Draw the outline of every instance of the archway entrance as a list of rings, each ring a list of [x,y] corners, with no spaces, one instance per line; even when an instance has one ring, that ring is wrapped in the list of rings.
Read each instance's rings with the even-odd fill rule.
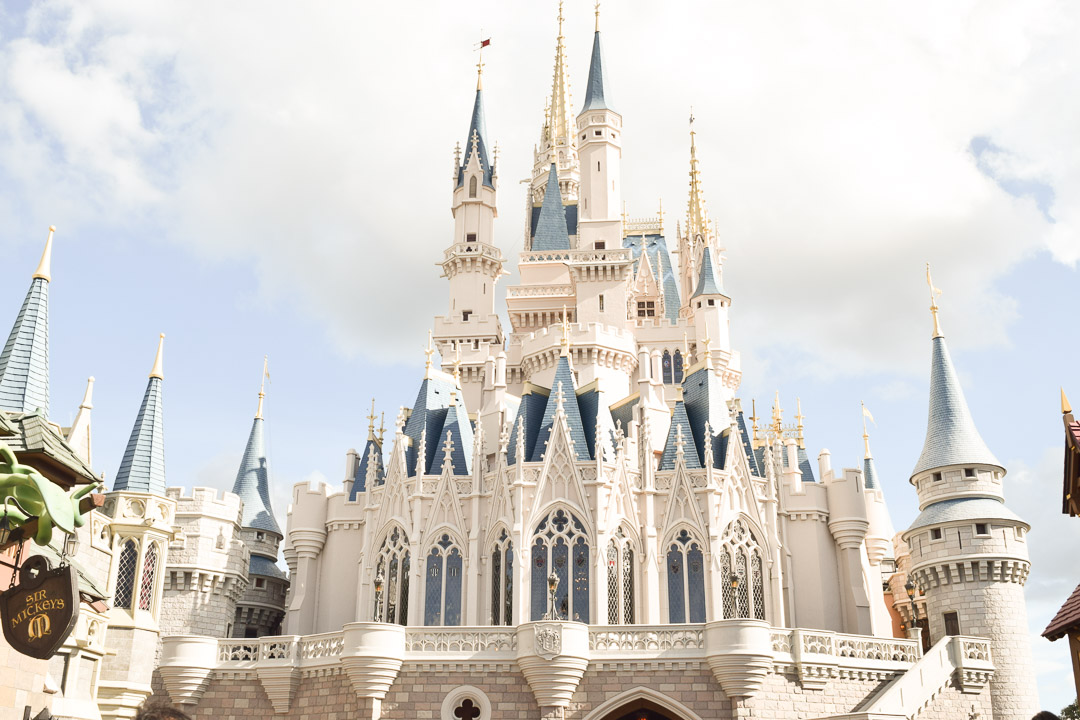
[[[683,719],[653,702],[643,698],[631,701],[604,716],[601,720],[681,720]]]

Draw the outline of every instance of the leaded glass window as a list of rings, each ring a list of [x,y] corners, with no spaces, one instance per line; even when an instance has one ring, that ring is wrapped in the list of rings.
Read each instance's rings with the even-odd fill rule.
[[[723,588],[723,606],[725,618],[746,618],[765,619],[765,587],[762,550],[744,519],[738,517],[727,526],[721,540],[721,580]]]
[[[492,562],[491,581],[491,625],[512,625],[513,545],[506,531],[502,529],[493,547],[491,555]]]
[[[559,619],[569,619],[585,623],[589,623],[589,547],[584,526],[574,515],[560,509],[549,514],[536,526],[531,553],[531,616],[533,620],[541,620],[548,613],[547,578],[552,571],[559,579],[555,601],[555,612]]]
[[[147,548],[144,558],[142,574],[140,583],[139,604],[139,610],[150,611],[154,593],[154,586],[158,562],[157,555],[157,545],[154,543],[150,543]]]
[[[672,358],[669,351],[665,350],[662,356],[662,379],[664,384],[672,384],[673,378]]]
[[[673,366],[673,379],[675,383],[681,383],[684,376],[684,359],[680,350],[676,349],[674,353]]]
[[[376,577],[381,578],[382,588],[376,587],[375,597],[374,620],[406,625],[408,621],[408,607],[410,555],[405,534],[399,527],[395,527],[384,540],[379,552],[376,568]]]
[[[138,550],[134,540],[127,540],[123,545],[118,563],[116,583],[116,589],[114,595],[114,602],[116,608],[132,609],[135,584],[135,578],[138,568]]]
[[[678,533],[669,546],[667,557],[668,609],[669,623],[705,623],[704,560],[701,545],[687,530],[683,529]]]
[[[606,559],[608,578],[607,586],[608,594],[608,624],[634,624],[634,577],[633,550],[624,529],[620,527],[608,546]]]
[[[424,624],[431,626],[445,625],[454,626],[461,624],[461,603],[462,557],[460,550],[447,533],[443,534],[430,551],[427,557],[426,576],[425,611]]]

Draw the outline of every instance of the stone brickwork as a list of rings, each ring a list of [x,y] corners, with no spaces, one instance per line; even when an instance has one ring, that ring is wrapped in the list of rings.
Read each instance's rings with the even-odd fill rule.
[[[991,701],[991,692],[989,687],[985,688],[978,694],[964,694],[954,684],[950,684],[937,695],[918,716],[919,720],[993,720]]]
[[[405,665],[383,702],[381,720],[418,720],[422,719],[441,720],[441,706],[446,695],[462,685],[470,685],[478,688],[486,694],[492,706],[492,716],[501,720],[539,720],[540,713],[533,695],[524,677],[514,666],[484,671],[436,669],[425,665]]]
[[[966,468],[958,467],[941,469],[920,475],[914,483],[919,496],[920,507],[925,507],[932,503],[943,499],[968,496],[988,496],[1003,497],[1003,488],[1002,473],[1000,469],[987,466],[970,466]],[[968,476],[964,472],[974,470],[975,477]],[[934,480],[935,471],[941,475],[941,480]]]
[[[49,661],[30,658],[15,651],[0,636],[0,672],[5,681],[0,684],[0,720],[22,720],[24,716],[24,708],[29,705],[32,711],[31,716],[35,715],[43,708],[51,707],[52,695],[44,693],[44,686],[49,667]]]

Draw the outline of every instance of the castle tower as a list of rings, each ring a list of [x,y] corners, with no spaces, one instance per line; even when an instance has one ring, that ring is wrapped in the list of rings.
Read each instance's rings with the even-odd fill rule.
[[[911,577],[925,595],[930,634],[934,642],[946,635],[984,636],[991,640],[991,659],[996,669],[991,684],[994,720],[1027,720],[1039,709],[1030,646],[1023,589],[1030,567],[1025,535],[1030,526],[1004,505],[1003,480],[1006,471],[981,438],[970,413],[942,333],[932,284],[933,331],[928,425],[924,447],[910,478],[918,493],[921,514],[903,534],[912,556]]]
[[[679,228],[678,248],[679,258],[680,283],[683,297],[687,299],[684,312],[690,311],[691,307],[690,296],[694,289],[702,267],[705,250],[711,249],[717,263],[721,263],[720,250],[707,213],[696,152],[696,132],[694,128],[694,116],[690,116],[690,148],[689,193],[685,226]],[[718,265],[714,271],[722,284],[720,273],[722,268]]]
[[[534,149],[534,166],[530,185],[529,206],[539,209],[546,191],[550,167],[556,166],[557,181],[563,201],[572,207],[576,206],[579,191],[580,171],[569,79],[569,71],[563,32],[563,3],[559,1],[558,30],[551,93],[548,99],[539,144]],[[535,217],[530,217],[526,248],[531,248],[531,238],[535,228]]]
[[[92,397],[93,385],[95,381],[95,377],[89,377],[87,383],[87,388],[72,425],[65,432],[65,438],[76,453],[88,466],[92,466],[92,438],[91,427]]]
[[[140,704],[151,692],[151,675],[157,653],[162,613],[163,573],[161,569],[166,562],[175,509],[174,501],[166,497],[161,394],[163,379],[163,338],[162,333],[144,397],[111,493],[107,494],[104,512],[112,518],[110,524],[112,557],[108,583],[111,600],[107,646],[110,651],[104,658],[99,679],[98,704],[105,718],[131,718]]]
[[[265,396],[266,361],[256,414],[232,492],[243,501],[240,538],[250,553],[247,590],[237,604],[232,636],[237,637],[259,637],[280,633],[280,625],[284,615],[288,580],[285,574],[277,565],[282,534],[271,507],[269,485],[269,470],[263,434],[263,401]]]
[[[479,409],[484,367],[487,358],[502,349],[503,337],[501,323],[495,310],[495,284],[504,273],[504,258],[494,243],[493,222],[497,215],[496,204],[497,172],[489,156],[483,100],[481,61],[479,68],[477,87],[463,162],[455,164],[452,210],[455,222],[453,244],[445,251],[442,263],[443,275],[449,282],[449,313],[435,318],[434,335],[445,365],[460,354],[463,392],[467,406],[475,412]]]
[[[870,593],[873,634],[884,637],[892,636],[892,618],[883,592],[879,593],[878,588],[883,586],[894,568],[895,556],[892,539],[895,533],[869,444],[869,436],[865,421],[870,412],[863,405],[864,455],[862,472],[864,489],[863,494],[868,522],[868,528],[865,540],[867,563],[867,585]]]
[[[611,106],[605,75],[599,23],[598,11],[584,105],[577,119],[577,136],[581,169],[581,198],[578,249],[620,248],[622,244],[621,153],[622,118]]]
[[[32,282],[0,357],[0,409],[16,412],[32,412],[40,408],[48,418],[49,404],[49,353],[48,290],[51,278],[51,259],[52,241],[56,226],[51,226],[39,265],[32,277]]]

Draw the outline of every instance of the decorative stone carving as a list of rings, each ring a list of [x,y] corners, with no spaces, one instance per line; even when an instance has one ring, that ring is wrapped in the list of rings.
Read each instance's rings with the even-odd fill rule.
[[[518,627],[517,662],[541,708],[563,708],[567,707],[584,674],[589,662],[589,627],[581,623],[565,621],[526,623]]]
[[[537,625],[535,629],[535,650],[537,655],[549,660],[560,654],[562,649],[561,640],[561,635],[557,626],[543,625]]]

